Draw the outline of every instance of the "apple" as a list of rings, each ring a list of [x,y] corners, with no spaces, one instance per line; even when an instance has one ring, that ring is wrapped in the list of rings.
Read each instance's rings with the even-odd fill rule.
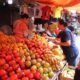
[[[52,71],[52,68],[50,67],[48,68],[49,72]]]
[[[37,68],[41,67],[41,63],[37,62],[36,64]]]
[[[18,69],[17,68],[16,73],[22,72],[21,68],[19,66]]]
[[[31,62],[34,66],[37,62],[36,59],[32,59],[34,60],[31,60]]]
[[[29,80],[29,78],[27,77],[23,77],[22,80]]]
[[[42,80],[49,80],[49,78],[45,73],[42,77]]]
[[[43,72],[46,73],[50,72],[49,71],[48,68],[43,68]]]
[[[6,63],[6,65],[5,63],[3,67],[6,71],[9,67],[9,64]]]
[[[26,69],[28,70],[24,70],[24,72],[25,76],[29,75],[30,71],[30,69]]]
[[[40,78],[40,73],[39,72],[35,72],[34,74],[34,78],[38,80],[40,80],[41,76]]]
[[[22,72],[18,72],[17,75],[19,79],[21,79],[23,75]]]
[[[5,73],[5,75],[1,77],[2,79],[3,80],[7,80],[8,78],[8,77]]]
[[[6,54],[2,53],[1,56],[1,57],[5,59],[6,58]]]
[[[53,77],[54,73],[52,71],[48,73],[48,75],[51,79]]]
[[[13,53],[16,58],[19,57],[19,53],[15,52]]]
[[[11,60],[13,61],[9,61],[9,65],[11,66],[16,65],[16,64],[15,60]]]
[[[36,57],[35,54],[32,54],[31,57],[33,59],[37,58]]]
[[[12,56],[8,55],[7,57],[6,55],[6,60],[9,61],[13,60],[12,59]]]
[[[31,61],[26,61],[26,67],[30,67],[31,65]]]
[[[4,69],[0,69],[0,76],[6,75],[6,71]]]
[[[18,78],[16,74],[10,76],[10,80],[18,80]]]
[[[13,71],[13,67],[9,67],[7,70],[7,72],[9,72]]]
[[[25,63],[21,61],[19,61],[19,66],[20,64],[21,69],[25,69]]]
[[[16,70],[19,68],[19,64],[15,64],[17,65],[13,65],[13,69]]]
[[[38,62],[42,62],[42,59],[40,58],[37,59]]]
[[[36,54],[36,57],[39,58],[40,58],[40,56],[37,52]]]
[[[21,59],[19,58],[21,57],[18,57],[14,60],[18,63],[19,63]]]
[[[14,70],[13,72],[12,70],[9,74],[9,76],[11,76],[15,74]]]
[[[29,56],[27,56],[26,60],[31,60],[31,57]]]
[[[43,68],[41,66],[39,69],[38,67],[38,73],[39,71],[42,75],[43,71]]]
[[[27,76],[31,79],[35,78],[34,77],[33,73],[30,72]]]
[[[30,53],[26,51],[25,53],[24,53],[26,57],[30,55]]]
[[[5,60],[6,59],[0,58],[0,66],[4,65],[6,63]]]
[[[47,62],[46,62],[42,65],[47,68],[51,65]]]
[[[30,66],[32,67],[30,68],[32,73],[36,72],[37,68],[36,65],[32,65],[34,66]]]

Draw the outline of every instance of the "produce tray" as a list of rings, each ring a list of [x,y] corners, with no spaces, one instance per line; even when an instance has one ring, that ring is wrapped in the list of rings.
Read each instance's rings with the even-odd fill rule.
[[[54,77],[53,75],[52,79],[49,80],[60,80],[60,75],[68,65],[69,64],[65,61],[63,68],[57,71],[54,71]]]
[[[73,80],[73,78],[68,76],[64,76],[60,75],[60,79],[58,80]],[[72,74],[74,77],[75,69],[75,67],[71,66],[68,65],[68,68],[74,71],[74,73]],[[70,75],[69,73],[66,74]]]
[[[59,80],[74,80],[69,78],[64,77],[60,77],[62,78]]]

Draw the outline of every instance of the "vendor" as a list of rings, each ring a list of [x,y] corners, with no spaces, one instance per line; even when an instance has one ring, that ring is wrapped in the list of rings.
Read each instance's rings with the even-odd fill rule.
[[[43,27],[44,27],[45,32],[44,30],[43,35],[46,34],[47,37],[55,37],[56,36],[55,32],[54,25],[51,24],[53,23],[48,24],[50,23],[46,22]]]
[[[74,41],[74,39],[71,33],[71,32],[67,27],[67,23],[63,21],[65,20],[60,19],[58,21],[58,28],[61,30],[57,37],[57,38],[54,42],[55,44],[60,45],[62,49],[64,54],[65,54],[66,58],[67,61],[70,66],[76,66],[76,59],[78,55],[78,53],[79,53]]]
[[[27,27],[28,23],[29,16],[26,14],[21,14],[20,18],[21,17],[20,19],[15,21],[13,25],[13,29],[14,35],[15,35],[20,38],[24,38],[25,37],[25,33],[29,32],[28,31],[28,25]]]

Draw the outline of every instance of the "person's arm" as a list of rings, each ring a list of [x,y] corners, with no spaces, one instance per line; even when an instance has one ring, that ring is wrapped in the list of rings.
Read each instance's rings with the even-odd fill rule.
[[[65,46],[70,46],[71,45],[71,41],[69,40],[68,40],[65,42],[60,42],[59,40],[55,40],[54,43],[58,45]]]
[[[66,32],[58,36],[58,39],[54,41],[54,43],[62,46],[70,46],[71,44],[71,33],[70,32]],[[61,42],[61,40],[58,40],[60,36],[63,36],[65,34],[64,38],[65,42]]]

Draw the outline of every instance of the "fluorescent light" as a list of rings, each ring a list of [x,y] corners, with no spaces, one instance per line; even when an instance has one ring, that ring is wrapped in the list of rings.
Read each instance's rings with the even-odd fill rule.
[[[13,0],[7,0],[8,4],[13,4]]]

